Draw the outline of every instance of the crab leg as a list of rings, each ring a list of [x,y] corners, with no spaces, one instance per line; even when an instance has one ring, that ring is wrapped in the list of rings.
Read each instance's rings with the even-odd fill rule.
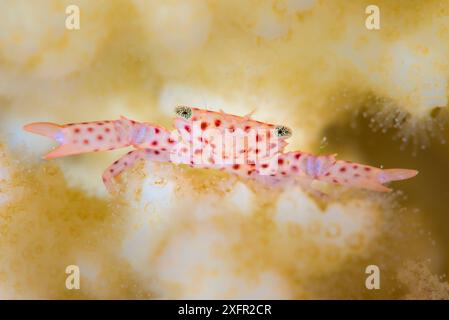
[[[125,170],[131,167],[138,161],[142,159],[146,160],[164,162],[170,162],[169,152],[160,152],[159,150],[147,149],[137,149],[129,152],[116,161],[105,170],[102,177],[103,182],[110,193],[114,193],[115,190],[113,181],[115,177],[122,173]]]
[[[310,154],[298,152],[290,152],[283,155],[279,156],[278,162],[279,166],[277,175],[286,176],[293,175],[302,177],[308,179],[314,179],[330,183],[337,184],[383,192],[387,192],[392,190],[382,185],[389,182],[408,179],[417,175],[419,171],[407,169],[382,169],[366,165],[349,162],[335,159],[336,155],[320,156],[315,156]]]
[[[112,150],[133,145],[138,148],[157,148],[168,149],[168,146],[174,143],[174,140],[170,139],[170,133],[164,128],[147,123],[141,123],[122,117],[118,120],[110,120],[61,125],[42,122],[29,124],[23,127],[27,131],[49,137],[57,141],[59,146],[43,157],[47,159],[90,152]]]
[[[338,160],[329,169],[318,177],[319,180],[331,183],[344,185],[352,187],[361,188],[381,192],[388,192],[393,190],[383,185],[383,184],[388,182],[408,179],[417,175],[419,171],[408,169],[383,169],[361,164],[354,163],[346,161]]]
[[[123,117],[119,120],[110,120],[60,125],[42,122],[28,124],[23,128],[27,131],[49,137],[57,141],[60,145],[42,158],[46,159],[83,153],[110,150],[126,147],[132,144],[133,136],[137,130],[139,123]]]

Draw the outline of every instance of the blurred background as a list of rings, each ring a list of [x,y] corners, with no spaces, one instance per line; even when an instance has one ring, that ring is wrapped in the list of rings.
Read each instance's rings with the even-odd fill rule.
[[[449,1],[387,0],[366,1],[274,0],[225,1],[191,0],[34,0],[0,0],[0,298],[75,299],[241,298],[304,299],[449,299],[449,242],[448,182],[449,178],[448,113]],[[175,105],[189,105],[245,116],[255,109],[254,119],[289,126],[294,130],[287,150],[300,150],[319,154],[338,153],[339,158],[382,167],[414,168],[420,172],[416,178],[393,184],[394,193],[386,194],[335,188],[329,201],[317,201],[299,187],[275,190],[222,173],[207,172],[166,164],[141,163],[117,180],[123,193],[117,197],[108,196],[100,178],[104,169],[128,150],[89,154],[46,161],[40,159],[54,144],[49,140],[22,131],[23,124],[39,121],[68,123],[129,117],[170,127]],[[374,264],[381,269],[381,289],[367,291],[365,267]],[[78,265],[81,277],[79,291],[65,288],[67,265]],[[379,29],[370,30],[366,25],[368,5],[378,6],[380,20]],[[79,9],[79,29],[66,28],[70,4]]]

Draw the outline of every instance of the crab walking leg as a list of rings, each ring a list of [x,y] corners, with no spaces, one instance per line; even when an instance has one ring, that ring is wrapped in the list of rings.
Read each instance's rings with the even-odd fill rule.
[[[114,185],[114,178],[120,174],[125,170],[131,167],[138,161],[142,159],[146,160],[164,162],[170,162],[169,152],[162,152],[158,150],[148,149],[137,149],[129,152],[116,161],[105,170],[102,177],[104,183],[107,189],[110,193],[114,193],[115,190]]]
[[[382,185],[385,183],[412,178],[418,174],[418,171],[407,169],[382,169],[370,166],[335,159],[336,155],[318,156],[306,153],[298,152],[289,152],[278,157],[278,168],[275,177],[285,177],[296,176],[303,179],[324,181],[324,182],[349,186],[383,192],[387,192],[392,190]]]
[[[45,136],[55,140],[59,143],[58,147],[43,157],[47,159],[90,152],[104,151],[116,149],[134,145],[139,148],[144,147],[151,147],[151,145],[145,146],[146,142],[150,143],[150,139],[158,133],[164,133],[164,136],[169,136],[168,132],[163,128],[146,123],[141,123],[122,117],[118,120],[110,120],[60,125],[42,122],[29,124],[23,127],[27,131]],[[159,137],[155,137],[156,142],[152,141],[154,148],[158,143],[156,138],[161,141]]]

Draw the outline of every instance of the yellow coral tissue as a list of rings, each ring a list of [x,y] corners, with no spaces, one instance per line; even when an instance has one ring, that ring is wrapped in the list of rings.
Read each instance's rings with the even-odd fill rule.
[[[449,194],[449,0],[247,0],[0,0],[0,299],[174,299],[289,300],[318,299],[449,299],[449,213],[447,201]],[[203,312],[186,306],[178,312]],[[242,313],[252,310],[239,307],[232,312]],[[259,313],[272,312],[267,304]]]

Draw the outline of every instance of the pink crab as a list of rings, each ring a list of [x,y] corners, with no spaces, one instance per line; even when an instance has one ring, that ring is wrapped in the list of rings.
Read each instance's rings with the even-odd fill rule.
[[[406,169],[383,169],[336,159],[336,155],[317,156],[299,151],[284,152],[291,130],[284,126],[265,123],[254,120],[248,115],[243,117],[191,107],[180,106],[175,109],[176,117],[173,122],[177,131],[171,132],[164,128],[150,123],[133,121],[124,117],[118,120],[110,120],[61,125],[42,122],[27,124],[24,130],[52,138],[58,142],[59,146],[43,157],[47,159],[83,153],[111,150],[131,146],[135,148],[109,166],[103,174],[103,181],[109,191],[114,192],[113,178],[131,166],[139,159],[184,164],[198,168],[211,168],[270,183],[280,183],[284,181],[295,180],[310,182],[314,180],[383,192],[392,190],[382,185],[387,182],[407,179],[416,176],[419,171]]]

